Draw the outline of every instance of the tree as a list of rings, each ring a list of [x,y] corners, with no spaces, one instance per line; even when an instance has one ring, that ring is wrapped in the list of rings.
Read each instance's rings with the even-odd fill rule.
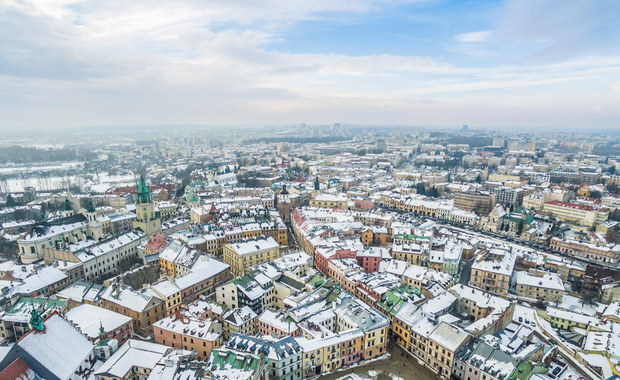
[[[419,183],[416,184],[416,193],[422,195],[426,195],[426,191],[424,183],[419,182]]]
[[[590,195],[590,198],[595,199],[601,199],[602,195],[601,192],[597,191],[592,191]]]
[[[9,207],[15,207],[17,203],[15,201],[11,194],[8,194],[6,201],[6,206]]]
[[[11,260],[17,260],[18,256],[18,246],[16,240],[8,240],[3,237],[0,237],[0,257]]]
[[[518,235],[521,235],[523,231],[524,225],[524,224],[523,220],[520,220],[518,226],[518,232],[517,230]]]

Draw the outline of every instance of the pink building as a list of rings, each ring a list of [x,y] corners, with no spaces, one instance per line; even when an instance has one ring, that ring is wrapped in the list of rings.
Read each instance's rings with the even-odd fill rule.
[[[281,336],[292,336],[294,337],[299,336],[300,330],[295,322],[285,313],[273,311],[267,308],[258,318],[258,322],[257,329],[260,334],[264,336],[274,335]]]

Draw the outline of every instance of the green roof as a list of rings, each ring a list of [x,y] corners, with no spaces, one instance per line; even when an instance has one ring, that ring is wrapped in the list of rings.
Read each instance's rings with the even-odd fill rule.
[[[151,200],[149,188],[146,183],[143,176],[141,175],[139,183],[137,184],[136,191],[139,204],[140,203],[150,203]]]
[[[377,305],[381,307],[391,314],[396,314],[406,303],[410,299],[412,295],[420,295],[421,293],[418,288],[404,285],[397,288],[395,288],[383,294],[381,298],[377,301]]]
[[[296,289],[300,290],[304,288],[304,284],[292,278],[285,275],[282,275],[279,279],[279,281]]]
[[[193,190],[189,192],[187,196],[187,202],[191,203],[198,202],[199,200],[198,196],[197,196]]]
[[[52,299],[32,297],[20,297],[13,307],[6,313],[11,314],[22,312],[29,312],[33,307],[38,308],[45,304],[46,309],[57,307],[58,308],[63,308],[67,301],[56,299]]]
[[[325,280],[324,277],[319,274],[317,274],[307,282],[311,285],[311,286],[315,288],[324,284]]]
[[[211,371],[224,370],[237,370],[250,372],[248,374],[248,378],[252,378],[252,372],[256,371],[260,360],[257,356],[246,353],[239,353],[235,351],[223,349],[214,349],[211,354],[207,366]],[[268,361],[265,356],[265,361]]]
[[[538,366],[534,366],[527,361],[521,360],[515,369],[507,379],[508,380],[526,380],[530,378],[532,374],[537,373],[547,373],[548,369],[544,367]]]
[[[430,240],[430,238],[425,236],[421,236],[410,234],[397,234],[393,236],[393,239],[413,240]]]

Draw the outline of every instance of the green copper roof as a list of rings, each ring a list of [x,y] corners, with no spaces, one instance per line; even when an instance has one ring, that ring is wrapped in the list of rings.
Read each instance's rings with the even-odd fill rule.
[[[96,210],[93,204],[92,199],[89,199],[88,201],[87,208],[87,212],[92,213],[92,212],[96,212]]]
[[[212,370],[219,370],[234,369],[246,371],[254,371],[258,368],[259,360],[256,356],[249,354],[242,354],[240,355],[233,351],[229,351],[224,349],[217,349],[212,351],[209,361],[207,366]],[[268,361],[266,357],[264,361]]]
[[[395,288],[383,294],[381,298],[377,301],[377,305],[381,307],[391,314],[396,314],[414,294],[418,296],[421,294],[419,288],[404,285],[397,288]]]
[[[47,308],[51,308],[55,307],[62,308],[67,302],[62,300],[56,299],[51,299],[32,297],[20,297],[16,303],[13,306],[7,313],[10,314],[21,312],[23,312],[28,309],[41,307],[43,304]]]
[[[526,361],[521,360],[515,369],[506,380],[526,380],[530,378],[532,374],[537,373],[546,373],[548,369],[540,366],[534,366]]]
[[[413,240],[430,240],[430,238],[426,236],[421,236],[410,234],[397,234],[393,236],[393,239]]]
[[[150,203],[151,199],[150,195],[149,188],[146,183],[143,176],[141,174],[140,180],[137,186],[136,190],[138,198],[138,203]]]
[[[190,190],[187,196],[187,202],[192,203],[200,201],[198,197],[193,190]]]
[[[325,281],[324,277],[318,274],[316,274],[313,278],[309,280],[310,285],[315,288],[322,285]]]

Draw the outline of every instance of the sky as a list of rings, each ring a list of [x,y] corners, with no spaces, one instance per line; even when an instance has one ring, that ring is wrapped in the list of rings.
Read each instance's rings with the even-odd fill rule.
[[[0,0],[0,128],[174,124],[241,125],[340,124],[495,127],[499,128],[540,127],[563,129],[620,128],[620,0],[417,1],[413,0],[165,0]]]

